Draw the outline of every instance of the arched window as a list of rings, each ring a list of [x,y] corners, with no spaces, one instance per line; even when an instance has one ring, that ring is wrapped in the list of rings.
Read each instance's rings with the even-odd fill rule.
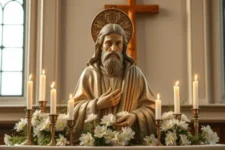
[[[25,7],[24,1],[26,0],[0,0],[0,96],[23,96],[24,92],[23,88],[24,72],[24,54],[25,36],[24,38],[25,32],[24,34],[25,28]]]

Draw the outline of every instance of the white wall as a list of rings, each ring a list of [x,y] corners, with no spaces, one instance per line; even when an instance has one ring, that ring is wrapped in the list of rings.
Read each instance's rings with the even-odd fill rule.
[[[136,20],[137,22],[137,58],[138,64],[144,73],[154,93],[160,93],[164,104],[173,103],[173,86],[176,80],[180,80],[181,92],[181,100],[188,100],[188,85],[187,36],[187,24],[186,1],[182,0],[139,0],[137,4],[158,4],[160,8],[160,11],[158,15],[141,14],[137,14]],[[89,0],[78,1],[72,0],[61,0],[62,10],[62,21],[61,19],[62,27],[60,40],[62,45],[61,49],[63,62],[61,68],[62,78],[61,82],[62,84],[61,99],[67,98],[69,93],[73,91],[81,73],[85,67],[87,62],[94,52],[94,43],[92,39],[90,29],[92,21],[95,15],[104,9],[105,0],[97,0],[93,1]],[[197,61],[195,64],[199,65],[199,67],[193,67],[195,72],[200,75],[200,98],[204,100],[204,74],[204,70],[202,70],[203,48],[202,49],[203,41],[197,37],[198,39],[194,40],[199,46],[194,49],[198,56],[197,58],[193,57],[193,62]],[[127,0],[108,0],[106,4],[127,4]],[[201,16],[198,11],[202,9],[202,1],[200,1],[196,7],[195,5],[196,14]],[[195,35],[203,36],[201,30]]]

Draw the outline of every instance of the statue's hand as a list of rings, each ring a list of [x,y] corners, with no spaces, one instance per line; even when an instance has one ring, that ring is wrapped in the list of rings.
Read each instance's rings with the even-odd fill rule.
[[[118,104],[121,97],[121,93],[119,89],[116,90],[112,92],[112,91],[111,87],[107,92],[101,95],[97,102],[97,109],[102,109],[114,106]]]
[[[133,124],[136,120],[136,115],[131,113],[130,114],[122,117],[118,119],[116,124],[114,124],[116,128],[121,128],[122,127],[129,126],[129,127],[133,125]]]

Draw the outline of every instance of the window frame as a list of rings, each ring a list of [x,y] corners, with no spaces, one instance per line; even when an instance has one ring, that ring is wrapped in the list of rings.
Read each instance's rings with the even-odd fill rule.
[[[213,95],[213,103],[217,103],[220,104],[225,103],[225,79],[224,66],[225,68],[224,61],[225,63],[224,56],[224,49],[223,24],[223,0],[218,0],[216,1],[210,1],[208,2],[212,4],[209,4],[210,8],[210,14],[211,12],[210,19],[210,27],[209,31],[211,36],[210,43],[211,52],[212,60],[212,73],[213,89],[212,87]]]
[[[36,29],[35,25],[31,23],[29,22],[31,22],[30,18],[34,18],[36,21],[36,12],[37,6],[35,1],[24,0],[24,38],[25,38],[24,42],[24,46],[23,57],[24,57],[23,64],[24,65],[23,68],[23,95],[21,96],[0,96],[0,106],[8,106],[19,107],[24,106],[26,105],[27,85],[27,81],[29,72],[34,69],[31,64],[30,60],[33,59],[32,56],[34,54],[35,50],[35,45],[34,40],[32,41],[31,39],[35,39],[33,37],[35,36],[34,33]],[[30,12],[29,10],[29,6],[31,6],[30,8]],[[30,34],[30,38],[28,37],[29,35],[27,34]]]

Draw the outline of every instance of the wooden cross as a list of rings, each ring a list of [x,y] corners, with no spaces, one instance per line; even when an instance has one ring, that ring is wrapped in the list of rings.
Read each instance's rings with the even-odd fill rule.
[[[105,5],[105,9],[112,8],[116,8],[121,10],[127,13],[131,20],[133,24],[134,28],[134,32],[130,42],[128,46],[128,53],[135,61],[137,57],[136,50],[136,23],[135,19],[136,13],[148,13],[155,14],[159,13],[159,6],[157,5],[136,5],[136,0],[128,0],[128,5],[111,5],[109,4]]]

